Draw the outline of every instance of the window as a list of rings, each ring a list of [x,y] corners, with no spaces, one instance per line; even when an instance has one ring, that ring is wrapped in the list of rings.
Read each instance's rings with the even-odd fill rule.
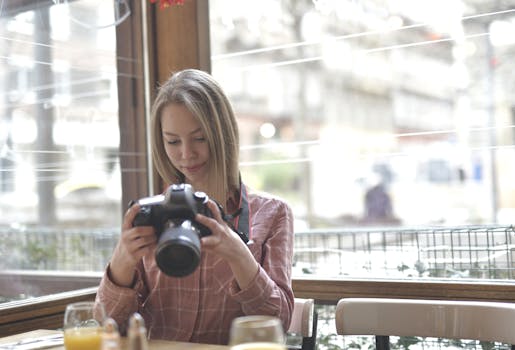
[[[511,278],[505,271],[511,260],[510,246],[515,238],[512,225],[515,209],[513,122],[513,68],[515,9],[506,4],[466,0],[433,2],[327,1],[264,1],[210,0],[210,17],[212,72],[229,94],[240,122],[243,178],[250,186],[282,196],[292,205],[295,217],[297,274],[313,273],[346,276],[408,276]],[[437,232],[438,240],[430,240],[431,231],[413,233],[408,227],[445,227]],[[503,273],[484,274],[486,264],[496,265]],[[433,251],[433,261],[422,258],[429,245]],[[480,258],[471,251],[481,250],[494,260]],[[485,227],[485,232],[470,231],[469,225]],[[407,230],[399,234],[387,231],[395,227]],[[491,231],[499,232],[492,241],[487,238]],[[376,265],[383,267],[372,273]],[[502,257],[493,252],[502,250]]]
[[[513,139],[512,56],[514,45],[510,36],[515,10],[508,6],[474,1],[390,3],[371,1],[271,1],[249,2],[210,0],[211,71],[230,95],[240,122],[243,179],[250,186],[285,197],[294,209],[296,238],[295,275],[328,273],[332,276],[457,277],[513,279],[510,268],[512,259],[514,192]],[[22,274],[42,270],[81,276],[85,286],[95,286],[116,241],[124,204],[147,191],[138,179],[148,178],[146,162],[143,97],[142,69],[140,9],[127,7],[127,1],[52,1],[49,7],[5,5],[0,13],[2,94],[0,122],[0,232],[2,260],[0,270],[12,283],[2,283],[2,288],[17,287],[0,295],[8,299],[39,295],[46,292],[20,282]],[[158,74],[170,71],[165,62],[177,44],[166,35],[160,36],[155,47]],[[161,25],[176,8],[171,7],[155,16]],[[413,226],[430,230],[412,232]],[[434,225],[441,226],[435,239]],[[123,31],[124,40],[115,40]],[[336,269],[322,269],[329,264]]]
[[[31,285],[24,282],[26,275],[37,274],[36,270],[56,271],[53,275],[82,275],[83,286],[96,286],[99,277],[93,273],[102,271],[116,241],[113,237],[113,228],[118,229],[121,223],[121,184],[120,143],[116,26],[127,18],[130,12],[126,1],[118,1],[115,9],[114,1],[73,1],[55,0],[51,2],[31,2],[26,7],[20,2],[4,2],[0,8],[0,38],[2,50],[0,57],[1,92],[0,111],[0,223],[2,287],[0,293],[1,301],[30,297],[66,290],[65,286],[46,289],[44,283]]]

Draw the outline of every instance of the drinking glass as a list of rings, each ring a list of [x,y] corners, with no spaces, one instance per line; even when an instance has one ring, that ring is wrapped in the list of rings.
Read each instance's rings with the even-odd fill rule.
[[[277,317],[260,315],[253,316],[244,316],[236,318],[232,321],[230,332],[230,340],[229,344],[233,350],[286,350],[285,343],[285,336],[281,322]]]
[[[91,302],[79,302],[67,305],[64,318],[64,344],[66,350],[101,350],[102,336],[102,324],[106,317],[105,310],[102,304]]]

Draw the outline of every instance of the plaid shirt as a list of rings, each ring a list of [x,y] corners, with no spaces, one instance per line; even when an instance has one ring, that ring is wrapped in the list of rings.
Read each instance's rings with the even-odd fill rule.
[[[226,262],[212,254],[202,252],[200,266],[191,275],[180,278],[170,277],[161,272],[155,262],[153,254],[142,259],[137,268],[137,280],[133,288],[124,288],[116,285],[109,279],[109,265],[98,288],[97,301],[103,302],[108,315],[116,320],[122,333],[126,330],[128,319],[134,312],[138,312],[144,317],[149,338],[216,344],[228,344],[231,321],[237,316],[262,314],[278,316],[282,321],[284,329],[288,329],[293,308],[294,297],[291,285],[291,271],[293,251],[293,218],[292,211],[286,203],[269,195],[249,192],[248,197],[250,213],[251,239],[248,246],[256,260],[260,263],[260,269],[248,287],[243,290],[239,289]]]

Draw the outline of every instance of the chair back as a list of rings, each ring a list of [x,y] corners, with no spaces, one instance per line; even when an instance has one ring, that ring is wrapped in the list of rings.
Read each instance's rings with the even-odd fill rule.
[[[317,331],[317,324],[318,316],[314,307],[314,299],[309,299],[295,298],[294,308],[289,328],[287,332],[296,334],[302,336],[302,346],[298,349],[307,350],[314,350],[315,348]],[[290,350],[296,349],[294,347],[290,347]]]
[[[376,344],[382,339],[377,336],[413,336],[458,339],[466,339],[497,342],[514,345],[515,341],[514,327],[515,323],[515,304],[500,302],[400,299],[366,298],[344,298],[339,300],[336,309],[335,316],[337,335],[376,335]],[[384,337],[382,341],[384,346]]]

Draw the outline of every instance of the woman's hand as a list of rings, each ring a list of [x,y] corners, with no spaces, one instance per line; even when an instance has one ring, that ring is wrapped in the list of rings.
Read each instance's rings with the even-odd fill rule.
[[[241,289],[245,288],[255,276],[258,271],[259,267],[257,262],[246,245],[241,239],[227,224],[222,218],[218,206],[211,200],[206,204],[213,215],[213,219],[197,213],[195,220],[210,229],[211,235],[202,237],[201,241],[203,250],[214,253],[227,261],[234,274],[236,280]]]
[[[128,209],[124,217],[122,225],[122,232],[110,262],[110,276],[113,282],[120,286],[129,287],[132,285],[134,278],[134,270],[137,263],[142,257],[152,252],[155,246],[157,240],[155,230],[152,226],[137,226],[133,227],[133,221],[140,209],[140,205],[136,204]]]

